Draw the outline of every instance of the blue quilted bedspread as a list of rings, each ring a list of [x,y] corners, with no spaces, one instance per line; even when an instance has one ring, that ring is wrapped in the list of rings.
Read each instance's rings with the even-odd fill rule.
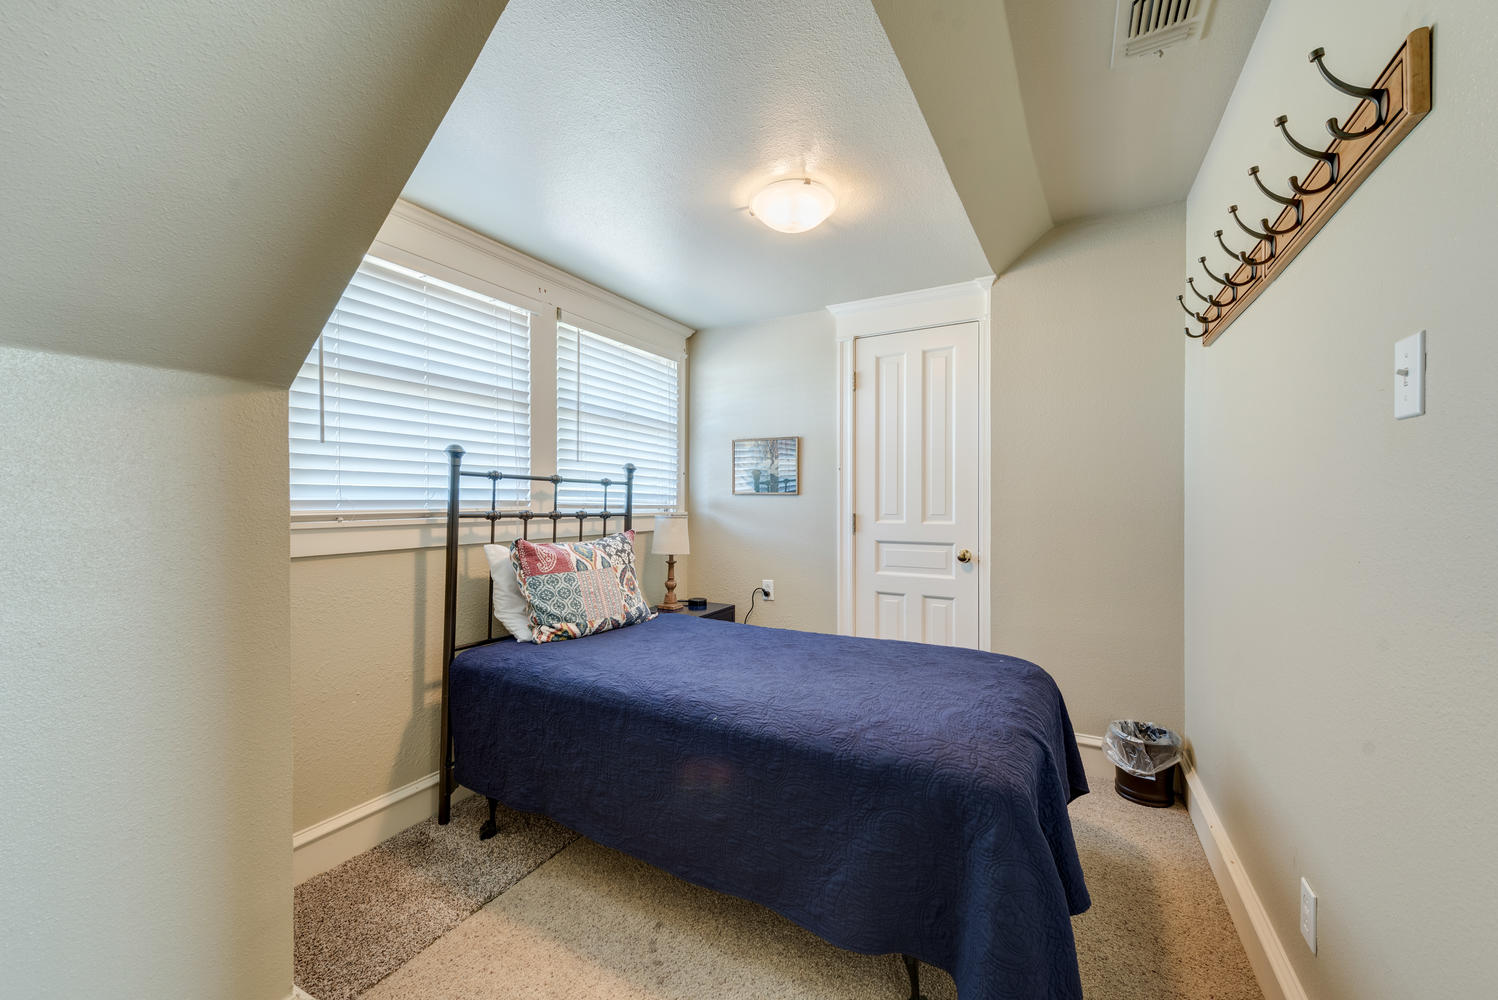
[[[576,640],[536,645],[504,641],[460,653],[451,669],[451,712],[458,782],[517,809],[546,814],[590,837],[696,883],[766,905],[836,945],[863,953],[911,953],[953,974],[961,1000],[1081,998],[1071,919],[1090,905],[1066,809],[1087,787],[1067,712],[1053,679],[1029,661],[968,650],[789,631],[665,614],[649,622]]]

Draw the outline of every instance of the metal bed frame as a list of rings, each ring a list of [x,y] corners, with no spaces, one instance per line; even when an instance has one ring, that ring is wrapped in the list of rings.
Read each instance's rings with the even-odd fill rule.
[[[447,514],[444,602],[443,659],[441,685],[441,713],[438,824],[450,823],[454,760],[449,707],[449,680],[451,663],[457,652],[499,641],[494,635],[494,588],[491,576],[488,592],[487,638],[465,644],[456,643],[457,575],[460,526],[463,519],[489,520],[489,543],[496,543],[498,521],[517,520],[521,523],[521,537],[528,540],[531,521],[550,521],[552,542],[558,541],[560,522],[576,518],[578,522],[578,540],[584,540],[588,520],[602,521],[602,534],[606,534],[610,519],[622,518],[624,531],[633,527],[633,481],[637,466],[626,463],[623,483],[607,478],[596,479],[504,473],[499,471],[471,471],[462,469],[463,447],[453,443],[446,448],[450,463]],[[549,483],[553,485],[551,511],[536,512],[528,509],[502,510],[498,507],[497,488],[501,479]],[[602,509],[567,511],[560,510],[560,488],[564,483],[603,486]],[[491,494],[489,510],[467,511],[460,510],[460,485],[464,476],[491,480]],[[919,960],[912,955],[900,954],[910,983],[910,1000],[927,1000],[919,991]],[[497,835],[496,800],[488,797],[488,817],[478,831],[481,841]],[[608,496],[610,488],[622,485],[625,491],[623,512],[609,510]]]
[[[440,755],[438,824],[450,822],[454,762],[449,709],[449,682],[451,662],[458,651],[494,642],[494,585],[491,577],[488,590],[487,636],[483,640],[461,644],[456,643],[457,571],[460,527],[463,519],[489,520],[489,543],[496,543],[498,521],[517,520],[521,523],[521,537],[528,540],[531,521],[550,521],[552,542],[558,541],[560,521],[578,519],[578,541],[584,540],[588,520],[602,521],[602,534],[607,534],[610,519],[622,518],[625,532],[633,528],[633,481],[636,469],[632,463],[624,465],[624,482],[608,478],[592,479],[507,473],[496,471],[471,471],[462,469],[463,447],[453,443],[446,448],[450,463],[447,514],[444,602],[443,657],[441,686]],[[539,512],[528,509],[502,510],[498,507],[497,488],[501,480],[552,483],[552,510]],[[560,510],[561,484],[603,486],[602,509],[567,511]],[[486,511],[460,511],[460,487],[463,477],[489,479],[491,487],[490,508]],[[488,799],[489,817],[480,830],[480,839],[489,839],[497,833],[496,800]],[[624,489],[624,511],[609,510],[609,489],[621,485]]]

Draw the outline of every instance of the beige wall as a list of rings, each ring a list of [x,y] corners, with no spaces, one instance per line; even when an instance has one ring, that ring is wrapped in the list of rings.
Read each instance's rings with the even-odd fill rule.
[[[1183,721],[1182,636],[1182,362],[1174,301],[1183,241],[1183,205],[1059,226],[1036,243],[996,282],[993,294],[993,649],[1035,661],[1057,678],[1077,731],[1100,735],[1113,718],[1144,718],[1179,730]]]
[[[753,624],[830,632],[836,631],[835,519],[837,490],[836,451],[836,348],[831,314],[820,310],[745,327],[702,330],[690,338],[690,488],[692,593],[712,600],[735,603],[740,621],[748,609],[751,591],[766,577],[776,580],[776,601],[756,601]],[[798,496],[734,496],[731,490],[731,442],[738,437],[801,436],[801,490]]]
[[[31,998],[202,998],[280,1000],[291,986],[290,804],[291,782],[287,626],[285,391],[214,377],[0,347],[1,470],[0,677],[0,761],[0,887],[0,994]]]
[[[1182,490],[1181,427],[1182,361],[1168,295],[1178,276],[1184,208],[1172,207],[1056,229],[1028,251],[994,289],[994,649],[1038,661],[1058,678],[1079,731],[1101,733],[1110,717],[1140,716],[1180,728],[1183,716],[1181,629]],[[691,496],[694,586],[709,598],[737,602],[741,619],[749,592],[766,576],[777,581],[777,602],[756,608],[755,623],[832,632],[836,630],[836,345],[831,315],[820,311],[742,328],[704,330],[691,338]],[[803,493],[795,498],[733,496],[729,490],[730,444],[736,436],[801,435]]]
[[[1413,26],[1434,23],[1434,109],[1264,295],[1212,347],[1182,346],[1187,358],[1186,685],[1188,730],[1201,777],[1308,994],[1321,1000],[1490,996],[1498,979],[1495,840],[1498,798],[1487,762],[1498,706],[1498,413],[1493,385],[1498,349],[1490,291],[1498,205],[1492,189],[1498,142],[1490,96],[1498,10],[1489,0],[1329,0],[1316,4],[1277,2],[1271,7],[1188,203],[1193,262],[1239,198],[1261,206],[1242,172],[1257,161],[1273,179],[1305,166],[1281,162],[1272,116],[1287,111],[1302,141],[1322,141],[1317,123],[1351,105],[1326,89],[1305,59],[1310,46],[1325,45],[1331,69],[1351,80],[1370,80]],[[1397,423],[1392,416],[1393,342],[1421,328],[1428,330],[1427,415]],[[1297,935],[1297,886],[1303,875],[1319,893],[1320,953],[1313,956]]]
[[[444,549],[430,548],[294,559],[291,563],[291,632],[295,771],[293,825],[299,830],[437,771],[441,662]],[[482,635],[487,596],[482,584],[488,566],[478,546],[463,549],[463,598],[459,603],[463,640]]]
[[[295,773],[293,823],[298,831],[437,771],[438,762],[444,550],[438,547],[291,559],[291,647]],[[486,625],[488,564],[479,545],[463,548],[459,610],[459,642],[483,637]],[[649,554],[649,534],[643,531],[637,539],[637,553],[648,598],[661,600],[665,557]],[[285,510],[279,531],[285,537]],[[638,526],[649,529],[648,517]]]

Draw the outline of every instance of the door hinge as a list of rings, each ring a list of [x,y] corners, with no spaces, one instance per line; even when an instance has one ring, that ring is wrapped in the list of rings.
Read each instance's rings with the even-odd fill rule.
[[[857,528],[857,515],[855,513],[850,515],[851,521],[851,533],[856,534]]]
[[[852,391],[856,391],[858,387],[858,374],[856,370],[851,373],[851,387]]]

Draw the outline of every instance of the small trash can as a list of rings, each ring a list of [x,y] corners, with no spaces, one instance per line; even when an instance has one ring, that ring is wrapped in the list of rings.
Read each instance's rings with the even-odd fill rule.
[[[1121,797],[1141,805],[1157,808],[1170,807],[1174,802],[1175,774],[1181,754],[1181,739],[1176,733],[1149,723],[1130,720],[1118,720],[1110,723],[1104,739],[1104,751],[1109,760],[1115,764],[1115,790]]]

